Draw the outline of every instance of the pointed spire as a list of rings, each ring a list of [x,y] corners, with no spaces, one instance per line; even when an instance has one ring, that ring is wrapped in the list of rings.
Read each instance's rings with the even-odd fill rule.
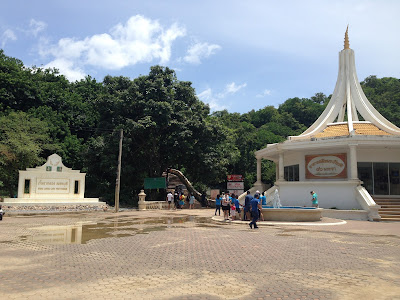
[[[344,47],[344,49],[350,49],[349,45],[348,30],[348,24],[347,27],[345,34]]]
[[[348,27],[347,25],[344,44],[344,50],[339,51],[339,69],[338,76],[334,91],[328,104],[323,112],[319,117],[308,129],[298,136],[290,136],[289,140],[303,140],[320,136],[323,137],[322,133],[325,129],[329,128],[333,130],[333,128],[337,129],[336,125],[343,125],[347,123],[349,135],[376,135],[372,132],[358,133],[353,130],[357,130],[358,124],[368,124],[364,126],[374,129],[373,125],[383,132],[383,135],[387,135],[400,136],[400,128],[393,124],[379,113],[368,100],[362,89],[357,77],[354,51],[349,47],[348,32]],[[360,123],[359,116],[364,120]],[[344,119],[347,114],[347,121]]]

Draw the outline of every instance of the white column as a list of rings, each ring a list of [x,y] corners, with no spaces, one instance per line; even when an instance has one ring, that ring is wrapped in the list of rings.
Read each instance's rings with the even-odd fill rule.
[[[146,210],[146,200],[145,202],[146,194],[144,193],[144,189],[143,191],[142,189],[138,195],[139,199],[138,204],[139,210]]]
[[[80,177],[82,178],[79,182],[79,198],[84,198],[85,188],[85,176]]]
[[[279,178],[279,163],[277,162],[275,162],[276,170],[276,176],[275,180],[277,181]]]
[[[262,182],[261,177],[261,164],[262,160],[261,158],[257,158],[257,179],[256,183],[259,184],[263,183]]]
[[[279,180],[284,180],[284,165],[283,154],[281,151],[279,154]]]
[[[357,144],[349,144],[350,152],[349,158],[350,162],[349,164],[348,164],[350,168],[350,179],[358,179],[357,164],[357,155],[356,148]]]
[[[23,198],[24,196],[25,179],[25,176],[21,175],[21,173],[19,170],[19,175],[18,190],[17,197],[19,198]],[[14,195],[10,195],[13,197],[14,197]],[[32,185],[32,182],[31,183]]]

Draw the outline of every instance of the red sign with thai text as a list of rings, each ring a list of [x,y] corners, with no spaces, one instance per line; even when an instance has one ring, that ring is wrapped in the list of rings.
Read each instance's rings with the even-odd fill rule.
[[[305,156],[306,175],[306,179],[328,179],[343,178],[347,178],[347,157],[346,153],[340,153],[338,154],[331,154],[309,155]]]
[[[243,181],[243,176],[241,175],[227,175],[227,180],[230,181]]]

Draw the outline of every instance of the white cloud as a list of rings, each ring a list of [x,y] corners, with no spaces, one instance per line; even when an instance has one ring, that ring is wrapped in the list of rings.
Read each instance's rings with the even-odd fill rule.
[[[242,84],[240,85],[236,85],[235,81],[226,85],[224,90],[223,92],[218,94],[218,98],[223,98],[230,94],[234,94],[238,92],[241,89],[247,86],[247,83]]]
[[[47,24],[46,23],[42,21],[38,21],[34,19],[31,19],[30,21],[29,28],[30,28],[28,32],[34,36],[35,37],[36,37],[38,33],[44,30],[47,26]]]
[[[4,31],[1,37],[1,48],[4,48],[6,44],[9,40],[13,41],[17,40],[17,36],[15,34],[11,29],[8,29]]]
[[[229,94],[233,94],[237,92],[241,89],[247,86],[247,83],[245,83],[241,85],[237,85],[233,82],[231,83],[226,85],[226,92]]]
[[[211,111],[218,111],[223,110],[228,108],[227,106],[220,103],[221,102],[229,95],[235,94],[236,93],[243,88],[247,86],[247,83],[246,83],[239,85],[235,85],[237,84],[233,82],[225,85],[224,91],[215,95],[214,94],[211,88],[208,88],[204,90],[204,91],[197,95],[200,100],[204,102],[209,104]]]
[[[140,63],[150,62],[154,60],[159,60],[161,64],[167,63],[171,57],[171,50],[173,42],[178,38],[186,35],[186,29],[175,23],[168,28],[163,28],[161,24],[156,20],[151,20],[139,15],[131,17],[125,24],[118,24],[111,29],[109,33],[98,34],[79,40],[72,38],[66,38],[60,39],[56,45],[49,46],[44,43],[40,50],[41,54],[52,56],[54,59],[47,66],[56,67],[71,80],[75,80],[77,75],[83,75],[82,67],[88,65],[102,68],[110,70],[117,70],[122,68]]]
[[[209,104],[211,112],[212,111],[218,111],[222,110],[227,109],[227,107],[219,103],[219,99],[213,96],[213,92],[212,92],[211,88],[208,88],[196,96],[205,103]]]
[[[171,56],[171,50],[172,42],[179,37],[187,35],[186,34],[186,30],[183,28],[181,28],[175,23],[167,30],[165,34],[161,36],[161,40],[164,46],[160,51],[161,63],[165,63],[168,62]]]
[[[50,63],[44,66],[45,70],[47,68],[55,68],[57,69],[70,80],[73,81],[79,80],[85,77],[85,72],[81,69],[73,64],[74,63],[69,60],[60,58],[54,60]]]
[[[257,98],[261,98],[271,95],[271,90],[265,89],[261,94],[257,94],[256,96]]]
[[[221,46],[215,44],[201,43],[196,43],[189,48],[187,52],[188,54],[184,57],[184,61],[185,61],[192,64],[200,64],[202,58],[206,58],[214,54],[215,54],[216,51],[221,49]]]

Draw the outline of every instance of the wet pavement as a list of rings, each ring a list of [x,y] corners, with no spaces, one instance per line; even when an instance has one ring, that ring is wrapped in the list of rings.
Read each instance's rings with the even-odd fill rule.
[[[346,221],[327,219],[311,224],[260,223],[260,229],[250,230],[246,222],[225,222],[214,215],[214,210],[193,210],[163,211],[125,211],[117,214],[107,212],[6,216],[0,223],[0,289],[2,299],[238,299],[400,299],[400,223],[386,222]]]

